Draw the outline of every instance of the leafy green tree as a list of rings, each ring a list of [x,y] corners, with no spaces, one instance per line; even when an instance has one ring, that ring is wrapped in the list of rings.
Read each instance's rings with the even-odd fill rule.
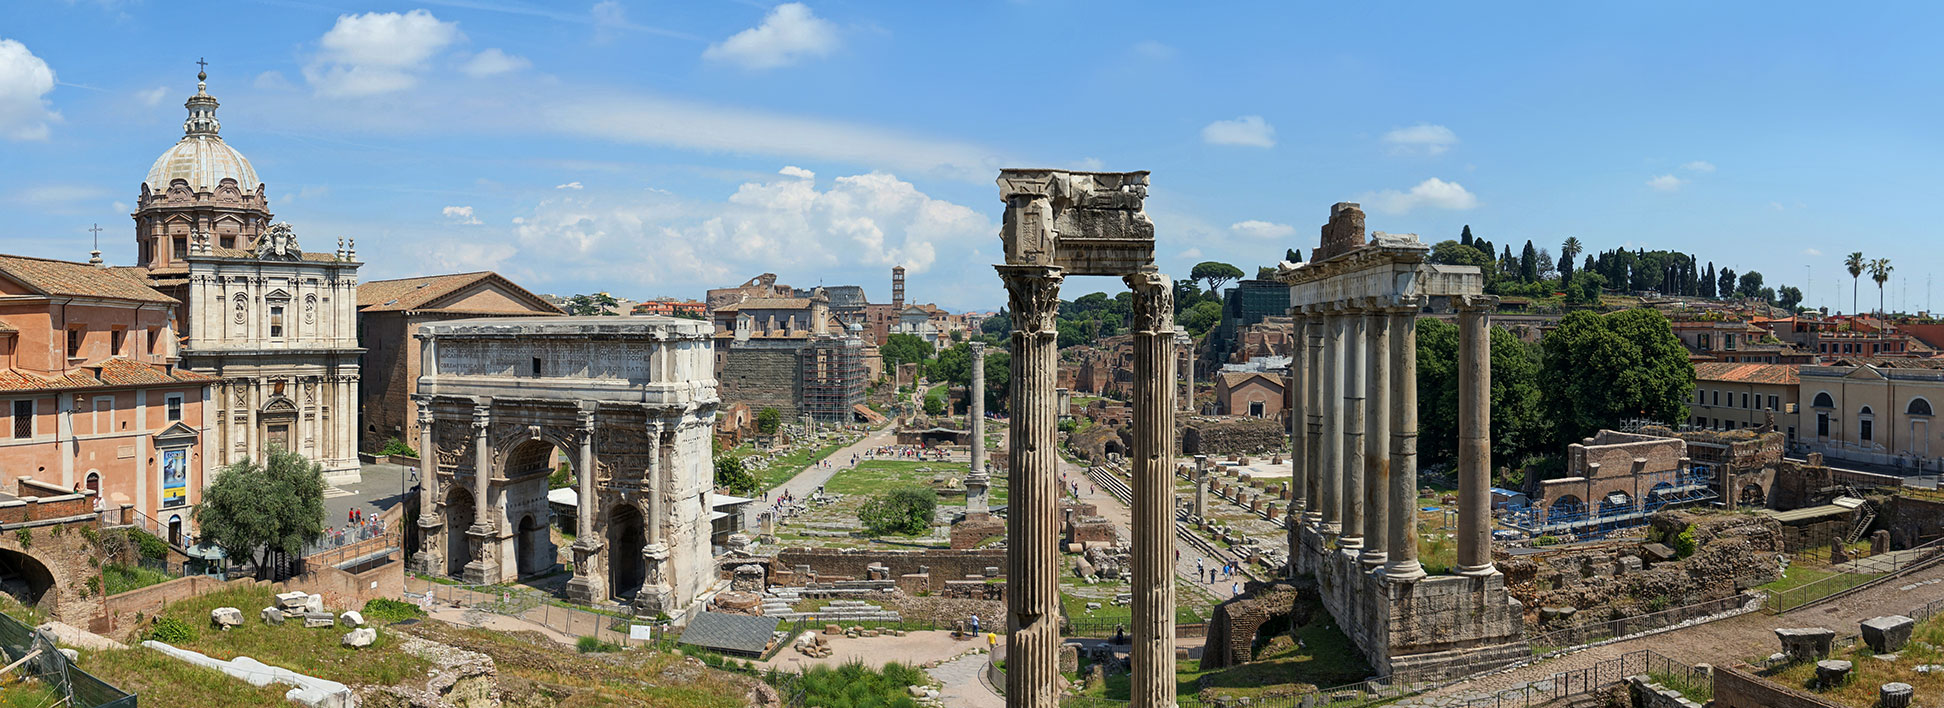
[[[1754,297],[1760,294],[1763,288],[1763,275],[1756,271],[1750,271],[1740,275],[1736,290],[1737,295],[1744,297]]]
[[[1192,336],[1197,337],[1201,336],[1220,322],[1222,309],[1218,302],[1211,300],[1205,300],[1181,316],[1178,323]]]
[[[305,548],[322,537],[324,529],[323,482],[321,466],[296,453],[274,447],[263,464],[247,458],[220,469],[214,482],[203,492],[203,503],[194,511],[201,538],[227,550],[233,558],[255,559],[259,578],[266,577],[273,552],[300,557]]]
[[[926,414],[932,416],[944,415],[948,406],[946,399],[945,387],[934,387],[926,392],[923,402],[923,407]]]
[[[740,496],[748,496],[759,492],[759,482],[755,475],[747,470],[741,457],[721,456],[715,459],[714,483],[716,487],[723,489],[732,494]]]
[[[1518,259],[1518,270],[1520,280],[1527,283],[1537,282],[1539,278],[1537,251],[1529,239],[1525,244],[1521,254]]]
[[[983,334],[994,337],[1005,338],[1010,336],[1012,329],[1012,318],[1008,311],[1002,308],[998,313],[981,321],[980,329]]]
[[[1494,459],[1510,465],[1535,453],[1545,453],[1550,439],[1549,424],[1543,412],[1539,387],[1540,355],[1537,345],[1526,343],[1504,328],[1494,326],[1491,330],[1491,437]],[[1456,462],[1458,433],[1458,366],[1459,330],[1456,325],[1433,319],[1419,319],[1417,343],[1419,398],[1420,451],[1428,462]]]
[[[617,300],[608,293],[604,292],[590,294],[577,294],[568,299],[568,305],[564,308],[569,315],[583,316],[606,315],[616,315],[619,304]]]
[[[1709,261],[1707,269],[1698,282],[1700,296],[1710,298],[1716,298],[1718,294],[1717,276],[1714,264]]]
[[[1602,428],[1611,428],[1630,418],[1645,418],[1673,425],[1688,418],[1687,404],[1694,388],[1694,369],[1684,348],[1665,317],[1653,309],[1630,309],[1603,316],[1584,311],[1570,312],[1542,342],[1543,362],[1541,377],[1545,415],[1554,425],[1554,449],[1562,449]]]
[[[933,490],[923,487],[907,486],[890,490],[866,501],[859,512],[859,518],[872,535],[898,534],[913,535],[925,533],[930,529],[937,504],[937,495]]]
[[[1442,265],[1465,265],[1489,268],[1492,264],[1492,258],[1472,247],[1450,240],[1446,240],[1433,245],[1427,258],[1430,263]]]
[[[756,417],[757,429],[760,434],[767,435],[773,435],[780,429],[781,421],[780,411],[773,407],[765,407],[759,411]]]
[[[1277,271],[1276,267],[1266,266],[1259,266],[1256,275],[1256,280],[1273,280]]]
[[[988,411],[998,412],[1005,409],[1003,405],[1010,377],[1010,357],[1008,352],[988,347],[985,356],[986,407]],[[947,382],[953,385],[967,387],[971,385],[971,357],[968,345],[956,345],[940,352],[931,367],[930,379]]]
[[[1225,263],[1210,261],[1205,261],[1194,266],[1191,270],[1191,278],[1195,280],[1206,280],[1209,284],[1208,292],[1212,296],[1219,297],[1221,286],[1227,283],[1244,277],[1245,273],[1235,266]]]
[[[1192,308],[1206,298],[1193,278],[1175,280],[1174,314],[1178,318],[1186,311]]]
[[[1735,296],[1737,281],[1735,271],[1729,268],[1722,268],[1719,272],[1717,287],[1718,295],[1723,299],[1727,299]]]
[[[906,363],[922,363],[931,358],[934,350],[933,345],[918,336],[909,334],[890,334],[879,352],[887,368]]]
[[[1777,304],[1793,313],[1798,311],[1798,307],[1803,299],[1803,293],[1799,288],[1792,286],[1783,286],[1777,292]]]
[[[1461,233],[1460,244],[1469,247],[1474,245],[1474,238],[1468,224],[1463,226]]]
[[[1291,263],[1303,263],[1301,253],[1299,249],[1290,248],[1286,250],[1284,260]]]

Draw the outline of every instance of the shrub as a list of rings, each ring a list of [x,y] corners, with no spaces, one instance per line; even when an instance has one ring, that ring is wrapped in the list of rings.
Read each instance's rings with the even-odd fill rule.
[[[1673,545],[1678,558],[1684,559],[1692,555],[1696,549],[1696,542],[1694,538],[1692,525],[1689,525],[1675,536]]]
[[[376,598],[366,602],[360,613],[369,621],[376,623],[389,624],[397,622],[425,617],[426,613],[414,604],[387,598]]]
[[[615,652],[621,649],[619,645],[601,640],[592,636],[582,636],[577,640],[576,647],[580,653],[600,653]]]
[[[1559,539],[1555,536],[1549,534],[1537,537],[1533,541],[1533,545],[1541,547],[1555,545],[1559,543]]]
[[[928,530],[932,523],[937,502],[937,494],[929,488],[909,486],[895,489],[868,500],[859,511],[860,519],[872,534],[920,534]]]
[[[32,533],[30,528],[22,527],[16,531],[16,535],[17,541],[23,550],[30,548],[32,543]]]
[[[163,559],[167,557],[169,550],[168,544],[162,539],[139,529],[129,529],[129,534],[139,553],[143,558],[156,559]]]
[[[152,626],[143,638],[177,646],[195,640],[197,636],[196,629],[184,621],[171,617],[163,616],[157,618]]]
[[[749,496],[758,492],[760,482],[754,474],[748,471],[741,457],[721,456],[716,458],[714,480],[716,486],[736,495]]]
[[[394,437],[389,439],[377,454],[386,456],[395,455],[417,458],[419,456],[416,450],[398,438]]]

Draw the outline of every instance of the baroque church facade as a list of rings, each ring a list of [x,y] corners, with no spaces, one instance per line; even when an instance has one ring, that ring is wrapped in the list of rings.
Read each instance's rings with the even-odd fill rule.
[[[327,484],[351,483],[359,479],[357,448],[359,362],[362,351],[357,339],[357,262],[354,245],[340,239],[334,252],[303,251],[291,226],[273,221],[264,187],[249,161],[220,137],[216,100],[206,92],[206,74],[199,72],[197,93],[189,98],[183,137],[156,160],[141,186],[135,213],[138,267],[145,269],[151,286],[176,299],[183,366],[219,378],[210,397],[213,422],[206,453],[215,466],[264,457],[275,447],[294,451],[321,464]]]

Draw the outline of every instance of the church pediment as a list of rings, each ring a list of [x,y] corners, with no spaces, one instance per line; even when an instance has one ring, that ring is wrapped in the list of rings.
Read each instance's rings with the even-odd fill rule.
[[[1867,365],[1858,366],[1843,378],[1854,380],[1877,381],[1885,380],[1886,378],[1880,371],[1873,366]]]
[[[276,394],[261,409],[263,413],[296,412],[296,406],[290,399],[280,394]]]

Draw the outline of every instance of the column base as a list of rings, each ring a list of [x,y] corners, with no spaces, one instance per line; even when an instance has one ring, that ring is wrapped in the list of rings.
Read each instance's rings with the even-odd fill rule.
[[[1393,583],[1410,583],[1426,578],[1427,574],[1419,561],[1414,559],[1395,561],[1389,563],[1385,570],[1385,577]]]
[[[408,566],[413,572],[434,576],[442,576],[446,571],[444,560],[438,552],[422,551],[415,554]]]
[[[463,583],[479,585],[492,584],[500,581],[498,564],[481,560],[477,560],[467,564],[462,571],[461,579]]]
[[[608,599],[604,581],[601,576],[579,572],[568,582],[565,588],[565,593],[569,601],[585,604],[595,604],[604,602]],[[580,568],[577,562],[576,568],[578,572]]]
[[[1474,566],[1459,566],[1454,573],[1461,576],[1474,577],[1485,577],[1501,574],[1494,564],[1488,562],[1482,565]]]
[[[1363,548],[1363,538],[1360,536],[1341,536],[1337,539],[1336,546],[1339,550],[1352,551],[1353,555],[1358,552]]]
[[[1387,551],[1379,551],[1367,550],[1359,555],[1359,562],[1364,568],[1366,572],[1374,571],[1386,565],[1388,561]]]
[[[677,609],[674,605],[674,593],[672,589],[664,585],[645,586],[639,590],[632,604],[632,608],[637,616],[652,617],[659,615],[674,615]]]

